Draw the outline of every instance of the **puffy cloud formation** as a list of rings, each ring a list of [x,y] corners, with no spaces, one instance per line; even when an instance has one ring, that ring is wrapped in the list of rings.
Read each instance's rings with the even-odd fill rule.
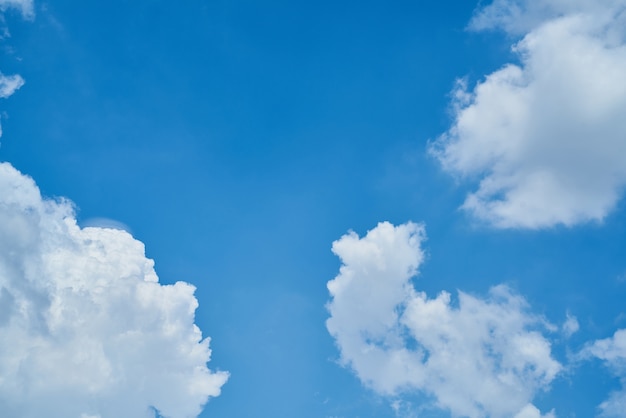
[[[81,228],[77,225],[72,205],[69,201],[43,199],[34,181],[4,162],[0,166],[0,342],[0,410],[3,416],[26,418],[129,418],[154,417],[157,410],[162,417],[175,418],[196,417],[209,397],[218,396],[228,376],[226,372],[212,372],[206,367],[210,357],[209,338],[203,339],[200,330],[194,323],[194,314],[198,305],[192,285],[182,282],[171,285],[160,285],[152,261],[145,257],[143,244],[123,230],[93,227]]]
[[[446,291],[431,299],[414,288],[411,281],[425,257],[421,245],[425,237],[423,226],[412,223],[394,226],[385,221],[361,238],[352,232],[333,243],[333,252],[343,261],[338,276],[327,284],[333,300],[328,305],[330,316],[326,325],[341,351],[341,362],[352,369],[362,382],[377,392],[391,397],[417,390],[432,396],[436,406],[450,411],[454,416],[540,418],[539,410],[530,403],[536,392],[547,387],[561,369],[561,365],[551,357],[551,345],[540,333],[541,328],[552,327],[540,318],[529,314],[526,301],[504,285],[493,287],[485,300],[459,291],[457,302]]]
[[[621,379],[622,386],[622,390],[611,393],[608,399],[599,405],[603,416],[618,418],[626,418],[626,328],[615,332],[613,337],[596,341],[585,348],[580,355],[584,358],[595,357],[603,360],[612,372]]]
[[[518,413],[513,418],[555,418],[554,412],[551,412],[545,415],[541,414],[538,408],[531,404],[528,404]]]
[[[470,26],[475,29],[500,28],[514,36],[524,35],[513,48],[520,60],[519,64],[509,64],[489,75],[470,90],[464,80],[459,81],[453,93],[452,107],[454,118],[451,128],[432,143],[430,149],[447,171],[461,177],[480,181],[477,189],[468,195],[462,207],[478,219],[500,228],[541,228],[561,224],[569,226],[586,221],[600,221],[614,208],[626,185],[626,120],[623,116],[626,105],[626,7],[626,0],[497,0],[478,12]]]

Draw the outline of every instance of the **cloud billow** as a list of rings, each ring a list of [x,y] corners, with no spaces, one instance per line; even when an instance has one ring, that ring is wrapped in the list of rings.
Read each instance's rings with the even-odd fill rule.
[[[445,170],[461,178],[479,181],[477,189],[468,195],[462,207],[476,218],[499,228],[543,228],[560,224],[570,226],[583,222],[603,220],[617,204],[626,185],[626,120],[623,116],[626,105],[626,19],[624,0],[607,1],[525,1],[499,0],[478,11],[470,27],[477,30],[497,28],[522,39],[512,48],[520,59],[519,64],[508,64],[489,75],[470,89],[465,80],[460,80],[453,93],[453,123],[450,129],[431,144],[430,149]]]
[[[417,291],[411,282],[424,259],[421,243],[425,238],[424,227],[411,223],[395,226],[384,221],[361,238],[352,232],[333,243],[333,252],[343,261],[338,276],[327,284],[332,299],[328,305],[330,316],[326,325],[341,351],[341,363],[351,368],[363,383],[382,395],[394,397],[418,391],[434,397],[434,406],[451,412],[453,416],[464,416],[472,418],[489,417],[541,418],[541,413],[531,402],[536,392],[547,388],[563,367],[551,356],[551,343],[541,334],[542,329],[555,329],[543,319],[529,313],[526,301],[503,285],[493,287],[486,299],[459,292],[457,306],[448,292],[442,292],[435,298],[430,298],[423,292]],[[554,417],[549,412],[545,417]]]
[[[211,371],[206,367],[210,357],[209,341],[194,323],[194,314],[198,305],[192,285],[182,282],[161,286],[153,267],[153,261],[145,257],[143,244],[123,230],[95,227],[79,228],[70,201],[44,199],[32,179],[20,173],[8,163],[0,163],[0,342],[0,410],[4,416],[66,418],[134,418],[155,416],[155,411],[167,418],[189,418],[198,416],[208,398],[218,396],[229,373]]]

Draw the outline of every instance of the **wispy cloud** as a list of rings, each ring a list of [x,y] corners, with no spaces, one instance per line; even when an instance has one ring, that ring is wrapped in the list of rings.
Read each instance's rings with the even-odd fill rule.
[[[1,73],[0,74],[0,98],[7,98],[9,97],[24,84],[24,79],[19,75],[15,75],[7,76]]]
[[[566,317],[566,321],[563,323],[562,328],[562,332],[566,338],[570,337],[574,334],[579,331],[580,326],[578,321],[576,317],[568,313],[567,313]]]
[[[34,15],[32,0],[0,0],[0,29],[4,33],[0,37],[0,41],[5,37],[9,35],[8,29],[4,25],[4,14],[6,10],[15,8],[21,11],[22,15],[26,18],[32,18]],[[17,90],[24,85],[24,79],[18,74],[6,76],[0,71],[0,98],[8,98]],[[0,136],[2,136],[2,128],[0,123]]]
[[[7,98],[11,95],[24,84],[23,78],[19,75],[5,76],[0,71],[0,98]],[[2,126],[0,122],[0,138],[2,135]]]
[[[626,1],[498,0],[478,11],[470,27],[477,30],[500,28],[513,37],[522,36],[513,48],[520,63],[506,65],[472,87],[462,80],[453,93],[454,120],[451,128],[431,145],[431,150],[447,171],[463,178],[479,181],[478,189],[468,195],[462,207],[475,217],[499,228],[541,228],[561,224],[570,226],[582,222],[602,220],[615,206],[626,183],[626,120],[622,117],[626,104],[626,49]]]
[[[4,162],[0,166],[0,341],[9,342],[0,346],[0,406],[3,416],[64,418],[69,417],[109,417],[132,418],[153,416],[155,410],[170,418],[197,417],[208,398],[217,396],[228,377],[227,372],[212,372],[206,367],[210,357],[209,341],[194,323],[194,314],[198,305],[192,284],[181,282],[171,285],[161,285],[153,267],[153,261],[145,257],[143,244],[121,229],[77,226],[72,204],[65,200],[43,199],[34,181]]]
[[[33,0],[0,0],[0,11],[4,12],[9,9],[16,9],[20,11],[23,17],[30,19],[35,16]]]
[[[436,406],[451,411],[454,416],[481,417],[541,417],[539,410],[530,403],[536,392],[546,388],[563,367],[551,356],[551,344],[541,333],[542,328],[553,328],[542,319],[530,313],[526,301],[503,285],[494,287],[485,299],[459,291],[457,302],[445,291],[433,299],[414,288],[411,282],[424,258],[422,243],[425,238],[424,227],[411,223],[395,226],[385,222],[370,231],[362,239],[353,232],[333,243],[333,251],[342,261],[339,275],[327,284],[332,298],[328,306],[330,316],[326,325],[341,351],[341,362],[352,369],[364,384],[381,394],[393,397],[403,393],[418,390],[434,397]]]
[[[603,361],[613,374],[620,378],[622,389],[611,393],[608,399],[600,404],[601,415],[606,417],[621,418],[626,417],[626,329],[622,329],[615,332],[613,336],[609,338],[598,340],[589,344],[584,348],[578,356],[583,359],[594,357]]]

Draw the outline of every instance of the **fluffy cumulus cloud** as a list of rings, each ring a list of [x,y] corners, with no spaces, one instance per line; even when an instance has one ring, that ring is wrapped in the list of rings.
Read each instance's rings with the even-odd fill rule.
[[[3,162],[0,166],[0,342],[0,410],[3,416],[27,418],[135,418],[155,416],[156,411],[166,418],[196,418],[209,397],[218,396],[229,374],[209,370],[206,365],[210,358],[209,342],[194,323],[194,314],[198,305],[192,285],[182,282],[171,285],[161,285],[153,267],[153,261],[145,257],[143,244],[123,230],[95,227],[81,228],[77,225],[71,202],[43,199],[33,180]]]
[[[626,106],[626,0],[498,0],[478,11],[470,26],[476,30],[497,28],[522,39],[513,46],[520,63],[506,65],[471,87],[462,79],[454,90],[452,107],[454,119],[451,128],[432,143],[431,150],[446,171],[478,183],[477,188],[468,195],[462,207],[478,219],[500,228],[541,228],[560,224],[568,226],[587,221],[600,221],[615,207],[626,185],[626,120],[623,116]]]
[[[584,358],[594,357],[603,360],[607,366],[614,374],[620,378],[622,385],[622,390],[612,392],[607,400],[600,404],[601,415],[606,417],[619,418],[626,418],[626,329],[616,331],[613,337],[596,341],[589,345],[582,351],[581,356]]]
[[[547,387],[561,369],[561,365],[551,356],[551,344],[540,332],[546,328],[555,329],[542,319],[529,313],[525,300],[503,285],[494,287],[484,299],[460,291],[456,300],[450,293],[443,292],[433,299],[414,288],[412,281],[424,259],[421,245],[425,237],[423,226],[411,223],[395,226],[385,222],[380,224],[361,238],[352,232],[333,243],[333,252],[343,261],[338,276],[327,284],[332,298],[328,306],[330,316],[326,325],[341,351],[341,362],[352,369],[362,382],[380,394],[392,397],[418,391],[432,397],[436,407],[450,411],[454,416],[538,418],[543,416],[531,402],[535,393]]]

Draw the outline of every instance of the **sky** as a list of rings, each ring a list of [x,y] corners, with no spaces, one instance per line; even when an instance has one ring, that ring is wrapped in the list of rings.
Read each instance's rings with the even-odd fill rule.
[[[626,417],[626,118],[626,0],[360,1],[333,2],[153,0],[95,2],[0,0],[0,412],[10,418],[205,418],[209,417],[326,418],[523,418]]]

